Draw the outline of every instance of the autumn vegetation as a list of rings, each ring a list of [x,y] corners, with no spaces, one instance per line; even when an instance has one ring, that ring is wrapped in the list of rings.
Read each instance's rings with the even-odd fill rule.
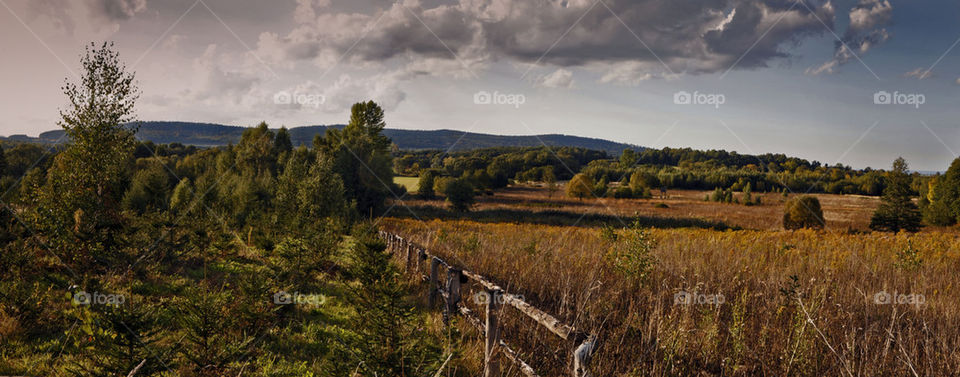
[[[238,144],[214,148],[137,141],[135,104],[141,92],[110,45],[91,46],[82,61],[84,76],[63,88],[68,101],[59,123],[70,139],[62,145],[4,144],[0,151],[0,375],[96,376],[474,376],[482,374],[482,337],[459,316],[444,327],[441,314],[426,305],[424,283],[404,270],[377,235],[381,229],[410,238],[455,265],[479,273],[546,312],[600,340],[592,366],[594,376],[774,376],[951,375],[960,369],[960,289],[952,277],[960,266],[960,158],[944,174],[920,175],[898,157],[889,170],[857,169],[775,154],[743,155],[733,152],[667,148],[623,151],[619,156],[573,147],[504,147],[463,151],[400,151],[383,133],[387,114],[372,100],[352,105],[347,126],[315,137],[311,145],[293,145],[288,130],[261,123],[245,130]],[[503,334],[542,376],[570,375],[569,346],[515,312],[504,311]],[[397,175],[405,178],[410,189],[393,182]],[[518,369],[506,367],[504,375],[519,375]],[[464,298],[478,289],[465,285]]]

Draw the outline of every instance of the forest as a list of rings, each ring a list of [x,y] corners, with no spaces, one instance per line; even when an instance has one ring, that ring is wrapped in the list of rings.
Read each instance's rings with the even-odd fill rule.
[[[424,314],[411,302],[367,214],[382,211],[387,198],[402,193],[393,191],[389,140],[382,136],[384,112],[373,101],[355,104],[345,129],[327,132],[313,148],[293,148],[286,130],[273,133],[265,123],[245,130],[238,145],[208,149],[138,142],[123,124],[135,120],[134,104],[140,93],[110,45],[89,47],[82,63],[85,74],[63,90],[71,105],[62,111],[61,125],[71,138],[70,144],[48,150],[25,144],[8,147],[4,154],[4,191],[0,225],[0,375],[145,375],[223,376],[247,374],[269,376],[420,375],[439,367],[441,350],[436,332],[424,329]]]

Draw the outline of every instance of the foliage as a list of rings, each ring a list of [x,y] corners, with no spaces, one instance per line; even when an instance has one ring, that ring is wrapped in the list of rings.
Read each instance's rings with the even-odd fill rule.
[[[468,211],[475,201],[474,187],[468,180],[461,178],[450,180],[445,186],[443,192],[447,201],[456,212],[464,212]]]
[[[823,214],[819,201],[816,197],[808,195],[792,198],[784,206],[783,224],[784,228],[789,230],[805,228],[818,229],[823,229],[825,225]]]
[[[439,364],[440,349],[431,343],[423,341],[416,335],[422,323],[413,306],[407,302],[407,287],[401,283],[396,265],[391,263],[391,255],[384,251],[385,247],[382,241],[375,239],[375,229],[368,226],[357,226],[352,233],[355,241],[351,254],[353,261],[352,273],[359,284],[350,298],[358,313],[354,325],[358,332],[358,355],[363,359],[359,367],[369,375],[396,376],[406,376],[417,375],[416,371],[423,370],[425,365]]]
[[[913,203],[911,198],[910,179],[907,174],[908,168],[906,161],[902,158],[897,158],[893,163],[893,169],[887,174],[887,185],[881,198],[881,203],[871,219],[870,228],[876,230],[882,230],[896,232],[902,229],[915,233],[921,227],[921,215],[917,206]]]
[[[935,177],[929,181],[929,185],[928,194],[922,199],[926,199],[923,210],[923,218],[928,224],[943,226],[956,224],[960,216],[960,158],[953,161],[944,175]]]
[[[341,176],[347,199],[355,201],[357,211],[364,215],[370,212],[380,212],[384,207],[384,201],[391,196],[391,190],[397,190],[392,183],[392,157],[390,153],[391,140],[381,134],[386,125],[382,108],[372,101],[354,104],[351,109],[350,122],[342,130],[328,129],[325,137],[315,139],[314,144],[323,154],[332,158],[333,164],[333,171]]]
[[[593,191],[597,185],[590,176],[583,174],[576,174],[567,184],[567,195],[570,197],[574,197],[581,201],[585,197],[589,198],[594,196]]]
[[[36,146],[3,147],[8,163],[3,178],[11,183],[9,174],[25,174],[18,190],[21,197],[0,208],[0,336],[3,346],[0,368],[1,375],[128,375],[139,364],[136,376],[328,376],[351,375],[362,361],[380,375],[418,375],[437,368],[439,332],[429,327],[415,300],[410,300],[381,244],[369,229],[347,236],[347,230],[359,220],[344,182],[365,182],[361,169],[338,173],[337,155],[303,147],[292,150],[284,128],[274,134],[265,123],[245,130],[237,146],[198,148],[172,144],[136,143],[129,125],[137,92],[130,74],[125,74],[116,54],[108,46],[88,49],[80,82],[64,88],[72,107],[64,110],[61,124],[72,141],[67,147],[50,149],[52,157],[44,157],[45,150]],[[282,291],[327,298],[323,304],[309,305],[276,301]],[[368,129],[363,135],[345,137],[351,143],[366,147],[383,136]],[[354,124],[371,124],[373,106],[364,106],[356,117]],[[368,151],[363,155],[389,167],[389,153]],[[469,370],[454,359],[453,369]],[[371,208],[384,205],[366,197]]]
[[[137,171],[134,175],[130,187],[127,191],[122,200],[123,209],[135,211],[140,214],[150,211],[164,210],[168,203],[167,196],[169,189],[169,178],[165,167],[158,163],[153,163],[147,168]]]
[[[435,197],[434,186],[434,182],[436,178],[439,174],[437,171],[431,169],[420,171],[418,186],[418,190],[417,194],[422,198],[429,199]]]
[[[56,157],[42,187],[34,193],[35,207],[33,218],[38,229],[49,237],[51,246],[69,263],[89,264],[94,259],[110,259],[117,255],[117,235],[123,225],[123,218],[119,211],[129,173],[129,164],[135,143],[133,132],[122,125],[134,119],[133,112],[135,102],[139,96],[132,73],[128,73],[109,43],[100,47],[88,46],[82,61],[83,71],[79,83],[68,82],[63,89],[70,106],[60,112],[61,118],[59,124],[71,139],[71,145]]]
[[[646,280],[656,261],[652,254],[653,249],[656,247],[656,242],[642,226],[637,221],[632,228],[628,229],[626,235],[614,237],[617,242],[612,244],[605,257],[608,263],[617,271],[629,278],[635,279],[642,282]]]

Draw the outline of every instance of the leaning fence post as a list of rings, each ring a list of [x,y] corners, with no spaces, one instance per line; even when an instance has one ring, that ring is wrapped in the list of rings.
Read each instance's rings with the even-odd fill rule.
[[[459,268],[449,267],[447,273],[447,278],[446,287],[448,295],[447,296],[446,309],[444,313],[444,321],[445,325],[449,323],[449,318],[457,312],[458,305],[461,299],[460,295],[461,287],[461,271]]]
[[[584,342],[577,347],[574,352],[574,364],[573,377],[592,377],[589,366],[590,362],[596,347],[597,337],[596,335],[590,334]]]
[[[429,294],[428,299],[428,304],[431,309],[435,305],[438,286],[438,271],[440,260],[438,257],[433,257],[430,268]]]
[[[499,303],[502,292],[498,289],[486,289],[487,298],[486,309],[486,320],[485,333],[486,337],[484,359],[484,377],[498,377],[500,372],[499,368],[499,364],[495,356],[499,345],[499,330],[498,319]]]

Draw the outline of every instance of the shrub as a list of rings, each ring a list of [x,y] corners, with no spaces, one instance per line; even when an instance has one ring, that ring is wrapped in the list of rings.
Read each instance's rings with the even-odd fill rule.
[[[168,176],[163,167],[158,164],[153,164],[149,167],[139,171],[135,174],[130,188],[123,197],[122,202],[124,209],[135,211],[141,213],[152,210],[161,210],[165,209],[167,201],[168,183]]]
[[[612,191],[612,196],[615,198],[632,198],[634,194],[630,187],[620,186],[622,187],[618,187]]]
[[[720,187],[716,187],[711,197],[711,200],[715,202],[722,202],[724,197],[724,193],[722,189]]]
[[[446,186],[444,191],[447,201],[453,209],[459,212],[464,212],[468,211],[475,201],[474,187],[469,181],[463,178],[459,178],[450,181]]]
[[[575,175],[568,183],[566,189],[568,196],[577,198],[581,200],[585,197],[594,197],[593,190],[595,188],[596,184],[590,176],[581,173]]]
[[[421,171],[419,177],[417,194],[422,198],[429,199],[435,196],[434,186],[435,180],[438,174],[435,170],[428,170]]]
[[[806,195],[804,196],[796,197],[788,201],[785,206],[783,220],[783,225],[785,229],[799,229],[803,228],[824,229],[825,223],[821,207],[818,199],[813,196]]]
[[[634,278],[638,281],[643,281],[647,278],[656,262],[656,260],[652,253],[657,243],[645,228],[644,230],[637,221],[632,228],[628,229],[624,237],[614,237],[617,241],[611,246],[606,255],[607,262],[611,264],[614,269],[625,276]]]

